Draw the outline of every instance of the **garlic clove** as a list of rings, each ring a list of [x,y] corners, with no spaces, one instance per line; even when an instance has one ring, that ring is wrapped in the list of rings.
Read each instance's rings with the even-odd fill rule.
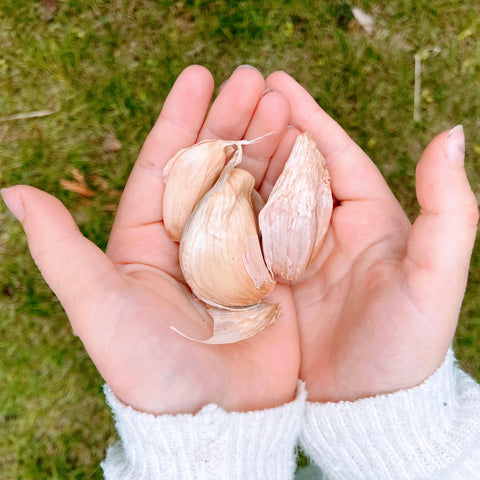
[[[180,265],[186,282],[197,297],[209,305],[221,307],[241,307],[257,304],[273,290],[275,283],[263,260],[258,233],[256,219],[253,210],[251,197],[254,184],[254,177],[245,170],[234,168],[238,160],[236,153],[223,171],[216,183],[198,204],[187,222],[180,242],[179,257]]]
[[[166,231],[171,239],[179,242],[186,223],[195,206],[216,181],[227,160],[231,157],[236,148],[231,143],[220,140],[206,140],[191,147],[180,150],[175,156],[170,159],[164,170],[165,187],[163,201],[163,220]]]
[[[184,334],[174,327],[170,327],[178,333],[187,338],[201,343],[212,344],[222,344],[235,343],[253,336],[257,334],[276,320],[280,313],[280,304],[269,304],[262,302],[253,306],[231,309],[225,309],[210,307],[207,310],[214,320],[213,335],[206,340],[198,340]]]
[[[286,280],[294,281],[299,278],[318,253],[328,228],[332,212],[333,202],[330,186],[330,178],[324,159],[310,134],[306,132],[298,136],[282,172],[272,190],[265,206],[260,213],[259,220],[264,257],[270,271]]]

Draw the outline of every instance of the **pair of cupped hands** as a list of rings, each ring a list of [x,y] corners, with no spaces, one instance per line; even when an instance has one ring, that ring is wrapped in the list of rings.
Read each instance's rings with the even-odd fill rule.
[[[461,126],[440,134],[429,144],[417,166],[416,188],[421,211],[413,227],[373,162],[295,80],[281,71],[264,78],[255,68],[239,67],[221,87],[212,105],[214,82],[208,69],[192,65],[181,73],[165,101],[160,116],[146,140],[125,187],[105,253],[83,236],[65,207],[53,196],[28,186],[17,186],[2,190],[5,203],[23,224],[33,259],[65,309],[75,333],[79,335],[101,375],[120,399],[138,410],[153,413],[192,413],[211,402],[229,411],[244,411],[276,407],[295,398],[298,377],[305,382],[310,401],[352,400],[416,386],[436,370],[443,361],[454,334],[465,289],[478,216],[477,204],[464,171],[464,138]],[[279,282],[267,301],[281,303],[282,313],[276,322],[252,338],[234,344],[208,345],[188,340],[171,329],[171,325],[192,337],[207,338],[210,334],[182,278],[178,262],[178,245],[167,238],[162,221],[163,167],[178,150],[205,139],[253,139],[274,131],[259,142],[246,146],[242,167],[254,174],[259,192],[265,200],[285,164],[297,133],[309,130],[326,160],[335,202],[331,223],[319,255],[300,280],[291,285]]]

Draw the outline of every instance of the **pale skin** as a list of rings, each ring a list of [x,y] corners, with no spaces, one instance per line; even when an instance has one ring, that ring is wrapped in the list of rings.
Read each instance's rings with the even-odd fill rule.
[[[211,74],[201,66],[190,66],[180,75],[165,102],[159,118],[145,142],[122,195],[106,254],[81,235],[70,214],[56,198],[29,186],[17,186],[1,191],[6,203],[23,224],[35,262],[64,307],[75,333],[79,335],[98,370],[119,398],[136,409],[156,414],[198,411],[204,405],[213,402],[229,411],[244,411],[278,406],[295,398],[298,377],[304,380],[311,401],[353,400],[418,385],[440,365],[453,337],[465,288],[479,210],[463,168],[462,129],[442,133],[432,141],[418,164],[416,184],[421,213],[412,226],[372,161],[316,103],[302,87],[282,71],[265,78],[249,66],[234,71],[211,104],[214,87]],[[162,224],[163,166],[176,151],[206,138],[252,139],[270,132],[276,132],[246,149],[243,166],[255,176],[257,188],[265,199],[282,168],[297,133],[310,130],[329,167],[336,204],[327,236],[319,255],[301,280],[291,286],[279,283],[268,300],[282,303],[282,314],[276,323],[252,338],[230,345],[204,345],[181,337],[171,329],[172,325],[192,336],[207,338],[210,333],[202,315],[196,310],[183,283],[177,257],[178,246],[167,237]]]

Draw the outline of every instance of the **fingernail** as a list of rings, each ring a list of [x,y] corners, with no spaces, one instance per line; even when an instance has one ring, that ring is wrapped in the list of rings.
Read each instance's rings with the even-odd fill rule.
[[[273,88],[268,88],[262,93],[262,97],[268,94],[269,93],[273,92],[277,92],[279,91]]]
[[[0,193],[6,205],[12,214],[21,222],[23,221],[25,213],[23,204],[21,198],[15,192],[8,188],[0,189]]]
[[[444,150],[447,157],[450,162],[454,165],[464,165],[465,149],[465,142],[464,133],[462,125],[458,125],[449,131],[445,140],[444,146]]]
[[[219,86],[217,90],[217,93],[221,91],[221,90],[224,86],[226,84],[226,80],[224,80]]]
[[[235,72],[241,69],[248,68],[252,69],[258,72],[259,73],[261,73],[257,68],[253,66],[248,64],[243,64],[245,65],[241,65],[236,68]]]

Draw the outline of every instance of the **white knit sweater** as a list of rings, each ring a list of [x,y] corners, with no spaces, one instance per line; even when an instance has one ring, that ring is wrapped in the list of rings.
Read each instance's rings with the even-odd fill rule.
[[[110,448],[102,465],[106,480],[200,479],[279,480],[293,479],[295,467],[295,446],[300,438],[302,448],[323,472],[307,478],[324,478],[330,480],[373,480],[410,479],[461,480],[480,479],[480,386],[458,368],[451,350],[441,367],[421,385],[407,390],[356,401],[324,404],[306,401],[305,388],[300,381],[295,401],[276,408],[244,413],[228,413],[215,405],[207,405],[194,415],[187,414],[154,416],[136,411],[120,402],[109,388],[105,387],[107,400],[114,413],[120,442]]]

